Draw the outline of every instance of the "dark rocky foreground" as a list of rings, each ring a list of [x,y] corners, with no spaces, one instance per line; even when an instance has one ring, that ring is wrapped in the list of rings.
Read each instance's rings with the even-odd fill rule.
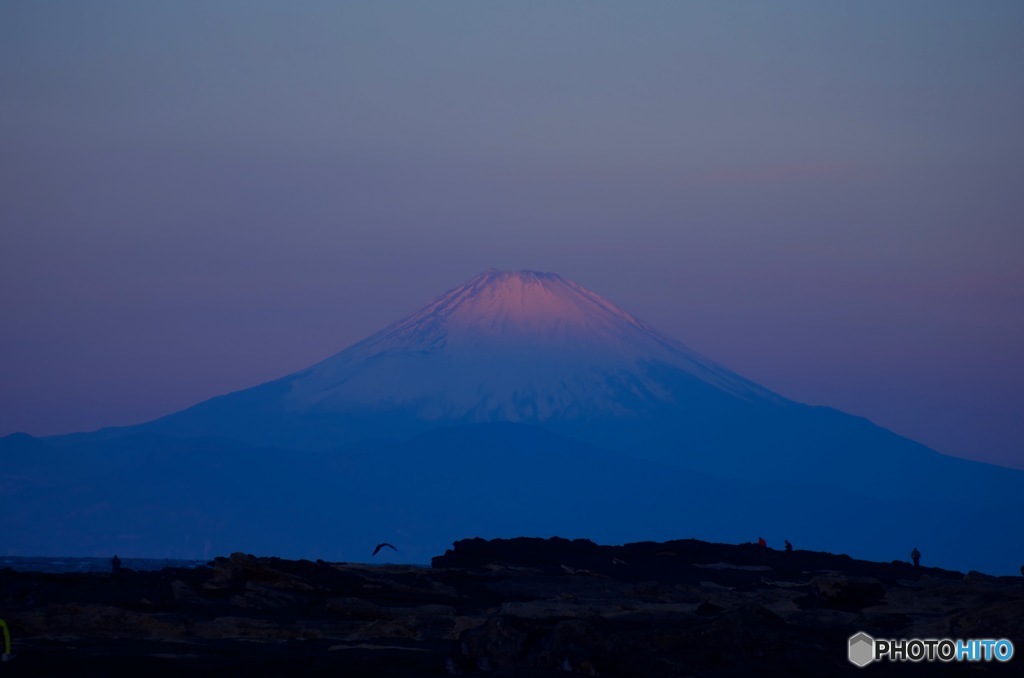
[[[608,547],[584,540],[463,540],[428,568],[293,561],[236,554],[203,568],[105,574],[41,574],[0,570],[0,615],[11,628],[14,658],[0,666],[3,675],[108,675],[117,670],[259,675],[302,674],[426,676],[464,675],[529,676],[754,676],[1023,674],[1024,655],[1003,664],[873,664],[860,670],[847,661],[847,637],[860,630],[880,638],[1008,638],[1024,654],[1024,586],[1021,579],[861,561],[825,553],[776,551],[752,545],[723,545],[690,540]]]

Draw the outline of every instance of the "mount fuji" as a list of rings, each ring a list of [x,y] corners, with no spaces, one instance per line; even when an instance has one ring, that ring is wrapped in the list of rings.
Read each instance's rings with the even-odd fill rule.
[[[4,523],[12,536],[8,552],[200,556],[234,550],[331,559],[366,560],[365,547],[385,539],[399,547],[398,559],[423,562],[458,538],[556,534],[617,542],[684,537],[744,541],[759,537],[886,560],[904,557],[916,545],[935,565],[1015,573],[1024,530],[1016,519],[1024,505],[1024,472],[944,456],[860,418],[787,400],[666,337],[595,293],[554,273],[489,271],[449,291],[418,311],[319,363],[268,383],[219,397],[142,425],[43,439],[13,436],[1,440]]]

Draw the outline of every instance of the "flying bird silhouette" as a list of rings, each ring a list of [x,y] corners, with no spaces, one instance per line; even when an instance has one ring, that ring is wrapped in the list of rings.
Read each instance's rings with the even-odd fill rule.
[[[388,543],[381,543],[377,545],[372,554],[372,556],[376,556],[379,551],[384,547],[388,547],[397,552],[397,549],[392,545]]]

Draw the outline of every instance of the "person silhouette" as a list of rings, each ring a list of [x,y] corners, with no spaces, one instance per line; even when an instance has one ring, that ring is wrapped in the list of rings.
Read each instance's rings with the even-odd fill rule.
[[[118,556],[116,554],[112,559],[111,564],[112,574],[117,574],[120,572],[122,563]]]
[[[914,566],[918,567],[920,562],[921,554],[917,548],[918,547],[914,547],[913,552],[912,550],[911,556]]]
[[[790,541],[788,540],[784,540],[785,547],[785,551],[790,553],[793,551],[793,547]]]

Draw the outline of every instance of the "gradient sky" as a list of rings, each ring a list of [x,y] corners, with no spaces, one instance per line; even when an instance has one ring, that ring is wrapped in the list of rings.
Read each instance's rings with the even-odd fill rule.
[[[856,413],[943,452],[1024,468],[1024,2],[1004,2],[440,2],[48,2],[7,0],[0,5],[0,433],[51,434],[140,422],[304,367],[371,333],[488,267],[555,271],[590,288],[691,347],[787,397]]]

